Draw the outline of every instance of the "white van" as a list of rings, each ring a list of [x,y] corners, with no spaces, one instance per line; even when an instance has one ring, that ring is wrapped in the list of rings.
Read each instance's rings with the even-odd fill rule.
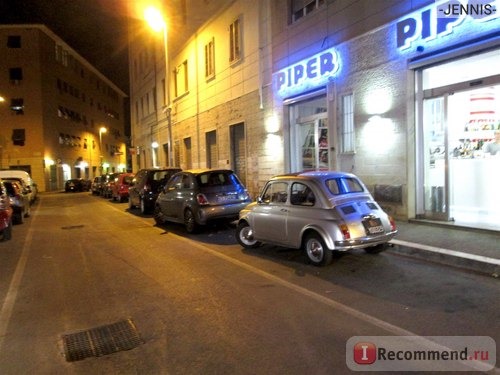
[[[32,203],[36,200],[37,190],[36,186],[30,176],[26,171],[20,170],[12,170],[8,169],[10,170],[0,170],[0,178],[3,179],[15,178],[16,179],[22,179],[29,188],[30,190],[30,202]]]

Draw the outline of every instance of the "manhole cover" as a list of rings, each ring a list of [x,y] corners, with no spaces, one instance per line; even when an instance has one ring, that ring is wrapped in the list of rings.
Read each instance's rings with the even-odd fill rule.
[[[121,351],[133,349],[143,343],[138,333],[134,324],[130,318],[116,323],[74,333],[66,334],[62,336],[65,356],[68,362],[78,361],[90,357],[97,357]]]

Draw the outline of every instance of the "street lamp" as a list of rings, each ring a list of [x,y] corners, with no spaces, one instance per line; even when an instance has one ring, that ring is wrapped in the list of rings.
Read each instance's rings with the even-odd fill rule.
[[[153,30],[157,32],[163,30],[163,38],[165,62],[165,100],[168,134],[168,159],[169,166],[173,166],[172,145],[171,113],[170,101],[169,64],[168,44],[167,29],[167,25],[161,13],[157,8],[150,6],[144,10],[144,18]]]

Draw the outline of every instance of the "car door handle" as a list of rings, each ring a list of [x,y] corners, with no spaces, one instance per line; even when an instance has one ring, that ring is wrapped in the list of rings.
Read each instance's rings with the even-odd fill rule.
[[[284,208],[280,209],[281,212],[289,212],[289,210]]]

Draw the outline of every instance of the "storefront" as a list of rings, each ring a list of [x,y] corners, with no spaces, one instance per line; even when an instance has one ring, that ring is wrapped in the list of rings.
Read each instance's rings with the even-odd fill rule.
[[[410,60],[409,66],[415,73],[416,117],[416,217],[451,222],[461,225],[487,229],[500,230],[500,195],[497,190],[500,183],[500,153],[492,151],[489,144],[496,142],[495,133],[500,130],[500,51],[499,18],[477,18],[465,14],[441,34],[434,35],[431,46],[425,46],[425,40],[411,41],[413,45],[417,44],[423,50],[429,48],[432,52]],[[419,12],[420,20],[424,19],[423,14],[435,15],[436,22],[441,22],[434,7],[430,7]]]
[[[330,109],[326,94],[328,83],[333,81],[339,72],[341,63],[338,51],[334,48],[329,48],[306,58],[274,74],[274,90],[279,98],[283,98],[284,120],[288,129],[288,137],[285,148],[288,154],[288,170],[293,171],[325,170],[334,169],[334,155],[330,154],[331,145],[335,142],[335,135],[330,131],[332,114],[335,110]]]
[[[472,227],[500,230],[500,152],[493,154],[487,151],[487,145],[495,140],[495,132],[500,129],[500,18],[488,8],[481,8],[482,14],[469,15],[464,13],[451,18],[440,17],[438,2],[394,21],[372,32],[315,53],[274,73],[274,94],[283,118],[286,171],[341,169],[359,175],[373,192],[380,186],[388,193],[383,204],[393,215],[449,222]]]

